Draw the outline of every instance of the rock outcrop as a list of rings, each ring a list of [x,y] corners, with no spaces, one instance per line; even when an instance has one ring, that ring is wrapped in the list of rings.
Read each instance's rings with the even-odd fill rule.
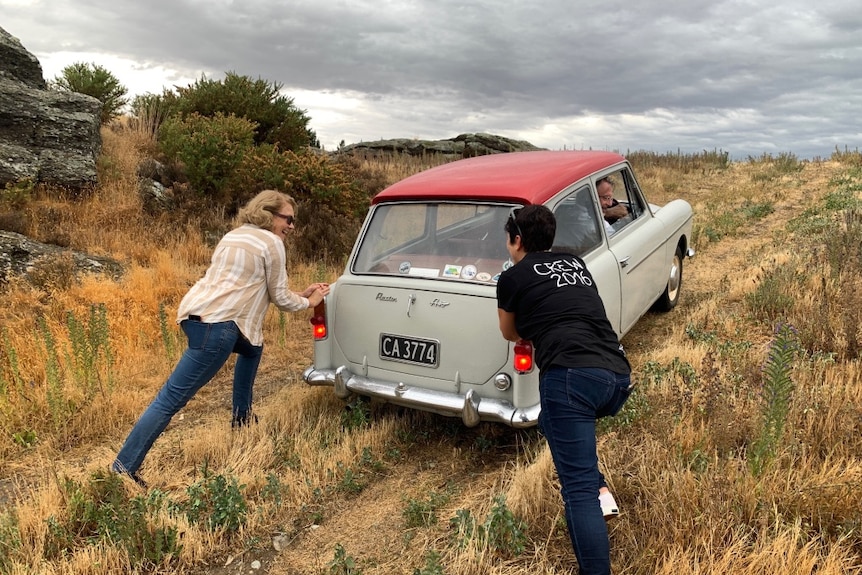
[[[28,179],[35,183],[51,184],[76,191],[97,184],[96,162],[101,148],[100,123],[101,101],[80,93],[49,90],[43,77],[41,66],[36,58],[22,46],[19,40],[0,28],[0,189],[7,183]]]
[[[32,282],[45,283],[45,278],[55,278],[59,281],[69,281],[81,273],[106,274],[117,278],[123,271],[121,264],[113,259],[86,254],[57,246],[34,241],[21,234],[0,230],[0,285],[14,278],[21,277]]]
[[[515,140],[496,135],[481,133],[474,134],[462,134],[454,138],[441,140],[420,140],[403,138],[351,144],[339,149],[338,153],[353,153],[368,156],[397,153],[413,156],[432,155],[436,154],[461,158],[492,154],[525,151],[535,151],[541,149],[525,141]]]

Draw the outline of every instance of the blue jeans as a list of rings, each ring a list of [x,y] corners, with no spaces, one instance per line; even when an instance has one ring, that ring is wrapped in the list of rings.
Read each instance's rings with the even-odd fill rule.
[[[234,422],[245,423],[250,415],[253,385],[260,362],[263,346],[254,346],[242,335],[235,322],[206,323],[185,319],[180,325],[188,340],[188,347],[166,382],[130,432],[113,465],[114,470],[132,474],[136,473],[154,442],[167,426],[173,416],[188,403],[198,390],[210,381],[226,362],[232,353],[238,353],[234,371],[232,404]]]
[[[540,373],[540,390],[541,410],[539,416],[539,426],[548,443],[561,485],[561,492],[565,507],[566,520],[571,541],[578,562],[581,575],[610,575],[610,548],[607,528],[598,499],[598,491],[605,481],[599,472],[596,446],[595,423],[598,418],[616,414],[629,396],[630,376],[596,368],[563,368],[553,367]]]

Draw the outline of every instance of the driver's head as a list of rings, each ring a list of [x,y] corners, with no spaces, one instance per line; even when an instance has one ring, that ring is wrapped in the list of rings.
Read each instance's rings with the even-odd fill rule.
[[[607,208],[613,206],[614,194],[613,196],[614,188],[613,182],[608,178],[602,178],[596,183],[597,194],[602,208]]]

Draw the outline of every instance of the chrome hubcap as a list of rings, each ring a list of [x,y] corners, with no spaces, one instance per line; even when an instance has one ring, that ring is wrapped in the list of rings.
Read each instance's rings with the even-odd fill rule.
[[[678,296],[680,285],[680,278],[681,260],[679,256],[675,254],[671,267],[668,282],[668,296],[671,301],[675,301]]]

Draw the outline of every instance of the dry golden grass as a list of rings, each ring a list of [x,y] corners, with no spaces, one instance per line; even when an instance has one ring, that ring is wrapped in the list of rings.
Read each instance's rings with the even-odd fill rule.
[[[64,238],[71,247],[120,259],[128,267],[120,280],[89,276],[73,281],[60,265],[39,286],[6,285],[0,309],[4,331],[0,364],[6,387],[0,398],[0,553],[0,572],[68,574],[147,572],[247,573],[252,558],[262,560],[261,574],[338,573],[337,544],[366,575],[401,573],[464,575],[575,572],[554,469],[544,442],[535,430],[517,431],[487,424],[467,430],[454,420],[373,404],[366,424],[349,426],[344,404],[328,389],[307,387],[299,377],[312,358],[307,313],[267,315],[266,348],[256,386],[257,425],[237,432],[229,429],[231,362],[172,422],[141,469],[151,488],[182,504],[206,472],[236,478],[250,510],[237,534],[208,530],[162,508],[148,519],[151,525],[173,525],[180,533],[183,548],[174,560],[159,565],[131,564],[123,547],[104,543],[77,546],[59,559],[45,556],[51,521],[69,514],[65,478],[84,483],[109,465],[128,430],[168,375],[183,346],[172,315],[180,298],[205,269],[210,253],[197,220],[178,224],[144,215],[136,191],[135,166],[151,144],[143,135],[123,129],[104,132],[103,185],[90,196],[71,202],[42,193],[25,208],[30,234],[37,239]],[[716,167],[707,161],[636,164],[641,185],[656,205],[683,196],[695,207],[697,258],[686,262],[682,304],[668,315],[647,315],[624,340],[640,386],[622,415],[600,429],[599,448],[603,469],[623,512],[610,526],[614,573],[632,575],[692,573],[860,575],[862,568],[862,390],[858,353],[854,355],[854,309],[862,308],[858,267],[828,253],[811,238],[788,234],[786,224],[807,209],[816,209],[841,182],[861,180],[853,154],[831,161],[798,163],[783,171],[767,159]],[[762,368],[774,339],[772,309],[790,295],[781,319],[795,324],[808,353],[793,360],[790,374],[795,385],[780,443],[760,475],[752,472],[747,454],[760,431],[765,377]],[[68,312],[83,322],[93,305],[105,306],[113,363],[100,366],[97,390],[92,394],[68,372]],[[448,520],[465,508],[481,523],[491,512],[498,494],[525,524],[526,548],[521,555],[475,543],[460,548]],[[437,158],[364,160],[364,168],[391,182],[441,161]],[[293,287],[336,278],[340,271],[296,262],[289,269]],[[406,509],[439,494],[435,524],[408,528]],[[42,318],[57,348],[62,370],[59,377],[50,373],[45,335],[34,318]],[[837,218],[835,229],[852,244],[855,223]],[[60,419],[52,379],[59,383],[65,411]],[[442,571],[428,567],[428,552],[437,551]],[[284,548],[275,552],[270,542],[274,534],[284,535]],[[9,349],[14,351],[19,379],[11,378]],[[143,495],[130,481],[122,487],[131,496]],[[165,347],[163,326],[175,348]]]

